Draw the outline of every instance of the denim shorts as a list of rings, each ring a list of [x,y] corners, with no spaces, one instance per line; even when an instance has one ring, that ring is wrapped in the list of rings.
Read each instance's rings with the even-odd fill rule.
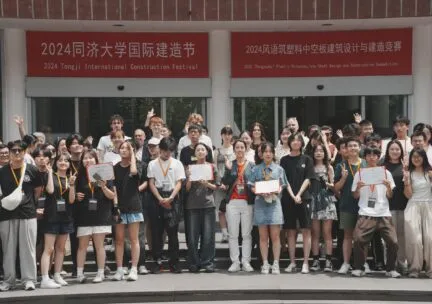
[[[55,223],[51,223],[47,222],[45,223],[44,224],[44,228],[45,234],[51,234],[55,235],[66,234],[70,234],[74,232],[74,227],[73,222],[63,223],[59,222]]]
[[[130,224],[138,222],[143,222],[144,220],[143,214],[141,213],[121,213],[120,216],[121,220],[121,224]]]

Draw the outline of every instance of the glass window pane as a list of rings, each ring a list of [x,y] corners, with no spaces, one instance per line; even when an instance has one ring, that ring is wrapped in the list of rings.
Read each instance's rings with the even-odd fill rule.
[[[379,134],[383,137],[388,137],[392,136],[392,123],[396,116],[404,114],[404,95],[387,95],[385,96],[366,96],[366,100],[365,104],[366,110],[366,119],[371,121],[374,126],[374,131]]]
[[[154,108],[155,114],[159,116],[161,115],[161,98],[79,98],[79,112],[80,132],[83,136],[87,136],[91,135],[96,140],[96,144],[101,136],[105,135],[110,131],[109,120],[112,115],[117,114],[121,115],[125,121],[123,129],[128,136],[132,136],[134,129],[139,127],[143,128],[147,116],[147,112],[153,108]]]
[[[181,138],[184,134],[183,135],[183,131],[186,121],[191,113],[197,113],[201,114],[205,119],[206,115],[206,103],[201,102],[206,98],[199,98],[174,97],[170,98],[166,98],[167,105],[166,116],[166,124],[170,127],[172,131],[172,135],[177,139]],[[204,125],[207,125],[206,121],[204,121]]]
[[[353,114],[360,111],[360,96],[321,96],[319,97],[286,97],[287,102],[286,109],[286,117],[297,117],[301,130],[307,131],[308,126],[315,124],[321,125],[329,125],[336,129],[342,128],[346,124],[353,122]],[[280,112],[283,107],[279,106]],[[279,98],[280,102],[284,98]],[[284,126],[286,122],[282,121]]]
[[[75,131],[75,121],[74,98],[57,98],[51,97],[49,98],[33,98],[34,106],[34,110],[33,117],[35,117],[35,124],[36,129],[31,131],[37,131],[44,132],[48,142],[53,142],[58,137],[63,137]]]
[[[238,128],[241,130],[241,103],[243,99],[245,100],[246,111],[245,115],[246,115],[245,119],[246,129],[249,130],[251,126],[254,122],[260,122],[264,127],[267,140],[274,141],[274,98],[272,97],[259,98],[247,97],[248,98],[234,98],[234,118]]]

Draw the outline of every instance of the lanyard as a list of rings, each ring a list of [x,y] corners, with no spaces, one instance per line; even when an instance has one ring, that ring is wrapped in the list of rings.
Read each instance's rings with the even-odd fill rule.
[[[72,160],[71,161],[72,168],[74,172],[73,173],[74,174],[78,171],[74,164]],[[71,174],[72,175],[72,171]]]
[[[18,188],[19,184],[19,180],[16,175],[14,171],[10,165],[10,169],[11,171],[17,186]],[[22,177],[22,174],[24,174],[23,170],[24,168],[25,167],[21,167],[21,171],[20,178]]]
[[[351,165],[348,161],[347,161],[350,171],[353,177],[354,177],[354,173],[355,174]],[[357,165],[356,172],[360,169],[360,167],[361,161],[359,161]]]
[[[88,185],[90,190],[92,194],[92,198],[94,198],[94,188],[91,182],[89,180]]]
[[[158,162],[160,167],[162,171],[164,177],[166,177],[168,173],[169,169],[171,165],[172,160],[170,158],[170,160],[167,167],[165,168],[167,169],[164,169],[161,161],[159,157]]]
[[[237,174],[239,183],[243,183],[244,179],[244,173],[247,163],[247,162],[246,160],[243,164],[243,166],[241,166],[237,162],[238,167],[237,170]],[[240,168],[240,167],[241,167],[241,171]]]
[[[66,181],[65,186],[66,186],[64,192],[63,189],[62,184],[60,178],[60,176],[56,173],[57,178],[58,180],[60,191],[61,196],[63,196],[63,195],[68,189],[68,179],[66,175],[65,179],[65,183]]]

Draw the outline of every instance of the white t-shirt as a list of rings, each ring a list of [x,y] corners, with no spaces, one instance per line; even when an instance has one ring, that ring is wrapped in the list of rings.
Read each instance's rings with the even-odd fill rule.
[[[255,165],[255,151],[256,150],[250,149],[246,152],[245,157],[248,161],[254,163]]]
[[[359,215],[365,216],[378,217],[383,217],[392,216],[389,208],[389,202],[386,193],[387,190],[385,184],[379,184],[372,187],[367,185],[360,189],[359,208]],[[357,172],[354,177],[351,191],[353,192],[356,190],[358,182],[360,181],[359,172]],[[386,177],[389,181],[393,190],[396,187],[391,173],[383,168],[386,172]],[[370,199],[376,202],[373,208],[368,206]],[[375,191],[372,192],[373,187]]]
[[[98,150],[102,151],[102,153],[107,153],[105,152],[113,151],[114,147],[114,146],[111,139],[111,135],[107,135],[101,137],[98,144],[97,149]],[[131,138],[127,136],[125,136],[125,140],[130,140]]]
[[[156,187],[161,188],[165,191],[172,191],[175,187],[176,183],[180,180],[184,180],[186,178],[184,168],[182,163],[178,160],[171,157],[169,160],[165,161],[159,158],[151,161],[148,166],[147,173],[149,179],[154,178]],[[167,170],[166,176],[164,176],[164,171]]]
[[[185,147],[189,146],[191,145],[191,141],[188,135],[184,135],[179,141],[178,146],[178,157],[180,157],[181,150]],[[199,141],[200,143],[204,143],[206,145],[213,151],[213,146],[211,138],[206,135],[201,135]]]
[[[105,163],[112,163],[114,167],[117,163],[121,161],[121,158],[119,154],[112,151],[109,151],[104,154],[103,161]]]
[[[430,165],[432,165],[432,145],[429,144],[427,148],[427,151],[426,152],[428,160]]]

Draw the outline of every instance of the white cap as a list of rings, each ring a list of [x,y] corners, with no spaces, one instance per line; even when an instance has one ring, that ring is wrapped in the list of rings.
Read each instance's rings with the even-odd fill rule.
[[[161,140],[155,137],[153,137],[148,141],[148,145],[159,145],[160,141]]]

